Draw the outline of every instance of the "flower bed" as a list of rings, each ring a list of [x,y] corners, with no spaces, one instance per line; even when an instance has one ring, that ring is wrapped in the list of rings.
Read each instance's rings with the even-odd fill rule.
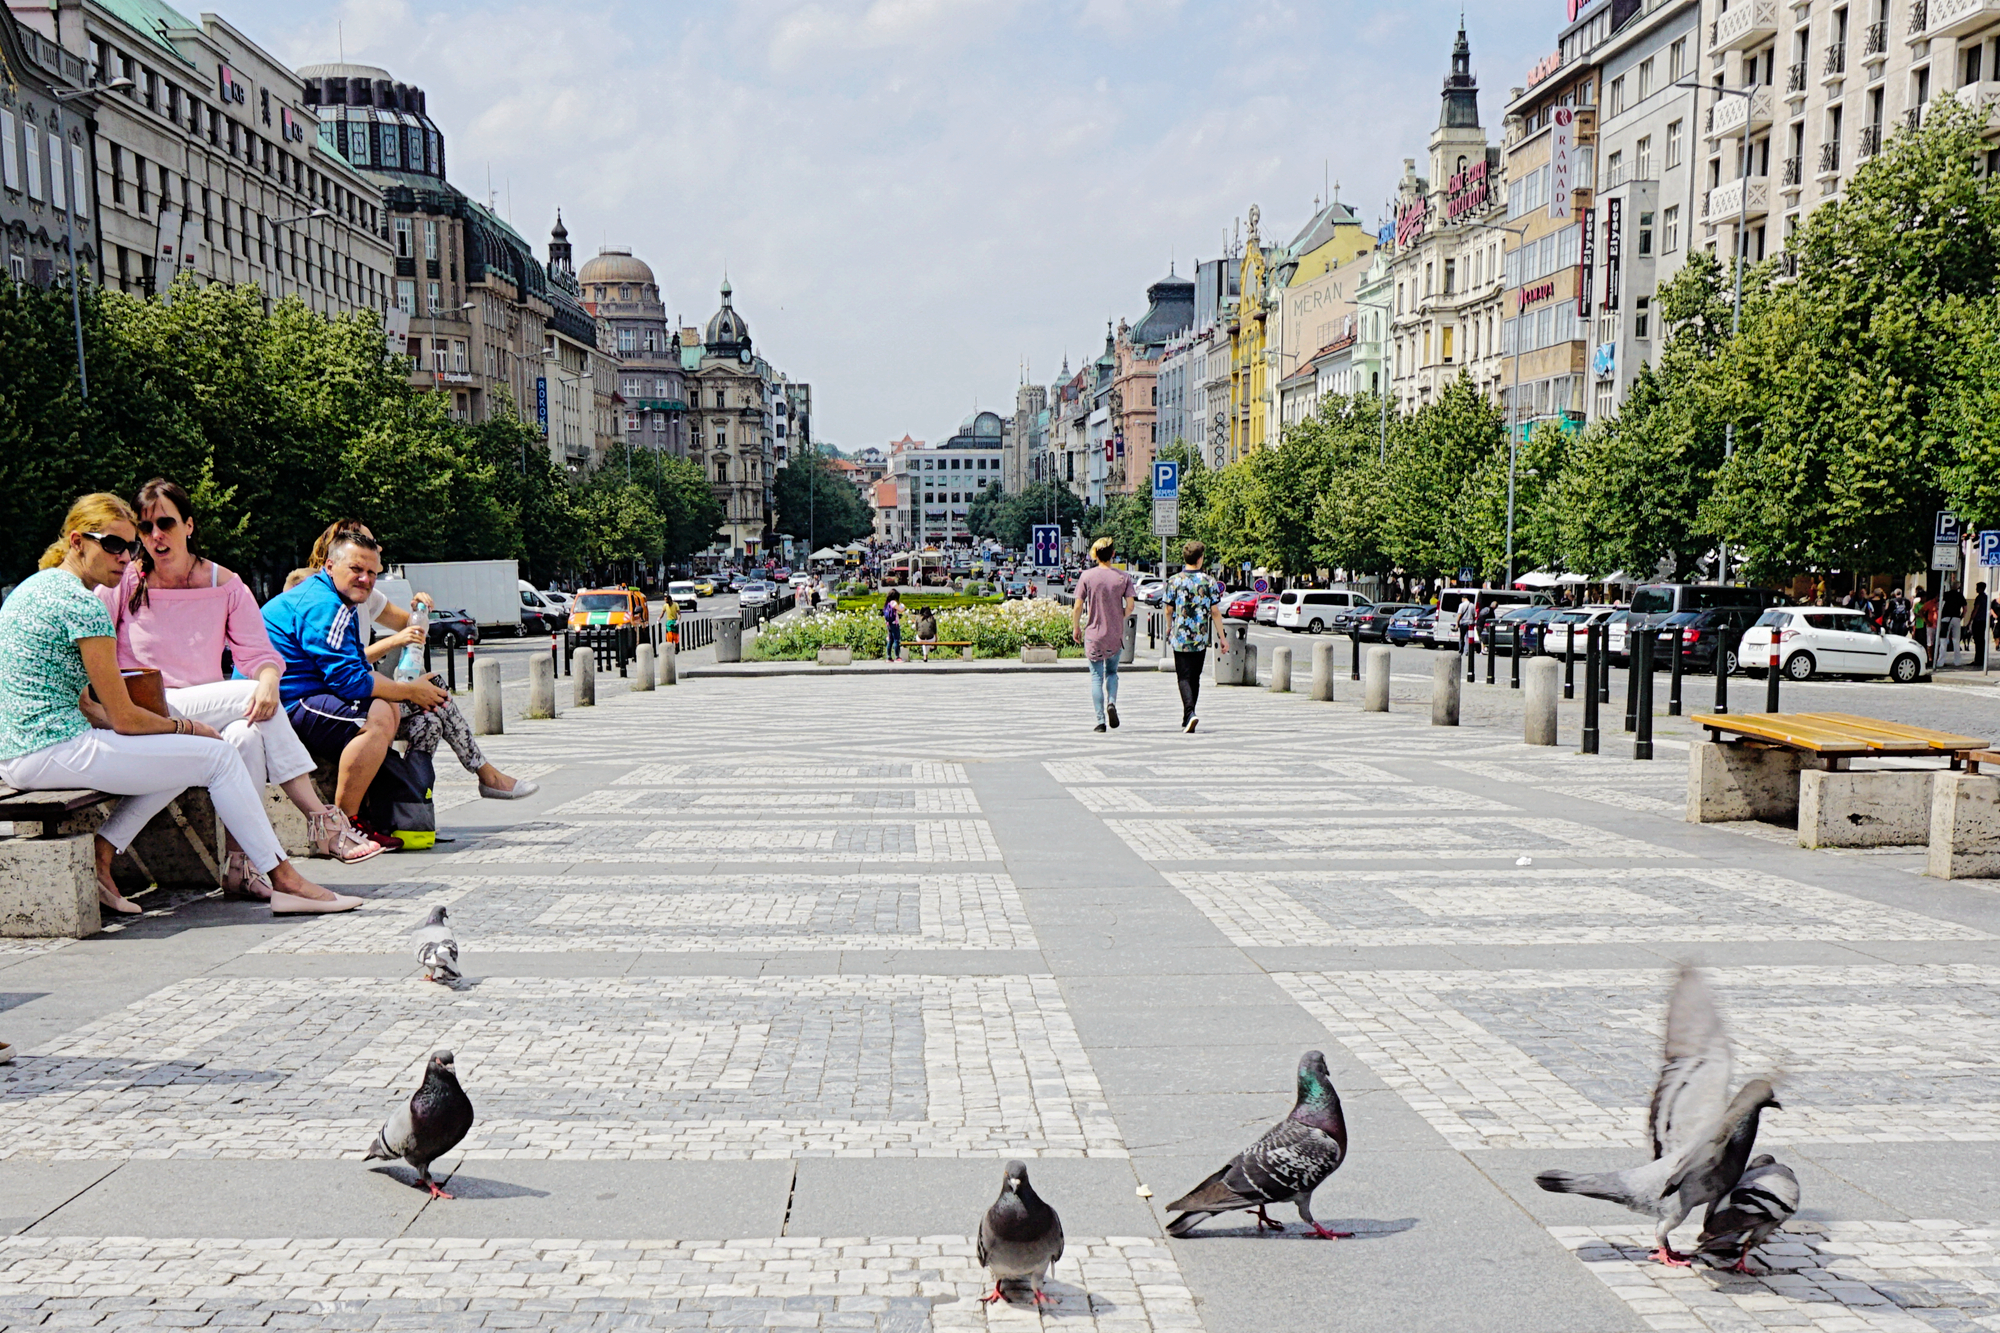
[[[970,641],[978,658],[1015,658],[1025,645],[1055,646],[1062,655],[1081,656],[1082,648],[1071,641],[1071,610],[1048,600],[1015,601],[946,608],[937,612],[939,641]],[[758,633],[750,656],[756,660],[812,660],[823,646],[850,646],[858,659],[882,659],[886,652],[887,627],[878,608],[827,613],[769,625]],[[910,611],[903,620],[905,655],[915,645],[915,613]]]

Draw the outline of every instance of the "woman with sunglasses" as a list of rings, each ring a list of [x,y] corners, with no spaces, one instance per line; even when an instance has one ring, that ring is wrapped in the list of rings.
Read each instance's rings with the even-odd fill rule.
[[[254,867],[271,879],[274,910],[319,911],[326,891],[302,877],[287,859],[265,815],[261,797],[234,750],[203,722],[157,715],[131,701],[118,665],[116,635],[110,613],[91,590],[118,583],[137,548],[137,515],[115,494],[86,494],[70,508],[58,539],[42,554],[40,572],[23,581],[0,608],[0,782],[25,790],[94,789],[130,797],[177,793],[191,784],[208,788],[219,819]],[[116,814],[95,837],[100,902],[113,911],[131,916],[143,910],[120,894],[109,874],[113,856],[127,846],[139,828],[119,828]]]
[[[192,551],[192,503],[183,487],[156,477],[138,492],[140,548],[118,584],[95,590],[114,620],[121,668],[151,667],[160,670],[170,712],[214,727],[237,751],[255,788],[275,781],[307,819],[311,845],[318,854],[351,864],[381,854],[381,846],[359,834],[339,808],[322,802],[310,779],[316,763],[295,734],[278,695],[284,661],[271,646],[258,604],[246,585],[228,570]],[[224,890],[262,900],[270,899],[271,887],[236,847],[229,849]],[[125,802],[113,821],[141,829],[171,798],[160,796]],[[362,900],[326,893],[324,911],[346,910]],[[245,679],[225,679],[222,666],[224,648]]]

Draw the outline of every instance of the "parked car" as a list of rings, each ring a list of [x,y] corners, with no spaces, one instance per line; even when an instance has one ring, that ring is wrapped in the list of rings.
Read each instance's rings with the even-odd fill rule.
[[[1354,608],[1343,631],[1365,641],[1385,642],[1388,627],[1399,613],[1417,606],[1419,604],[1403,602],[1380,602],[1367,606]]]
[[[1462,602],[1472,599],[1477,614],[1476,619],[1482,622],[1488,619],[1487,610],[1492,607],[1495,614],[1510,606],[1531,605],[1539,601],[1548,602],[1546,595],[1537,595],[1524,591],[1504,589],[1478,589],[1467,587],[1448,587],[1440,590],[1437,606],[1441,622],[1456,619]]]
[[[697,585],[692,581],[674,581],[667,584],[666,595],[679,610],[698,610],[698,598]]]
[[[1221,609],[1222,614],[1226,619],[1253,620],[1257,609],[1263,601],[1276,601],[1277,594],[1243,591],[1232,594],[1226,598]]]
[[[524,608],[521,613],[518,633],[520,637],[540,636],[551,632],[552,622],[545,613]]]
[[[1384,628],[1383,639],[1392,646],[1408,646],[1419,643],[1429,645],[1429,622],[1435,618],[1435,611],[1427,606],[1412,605],[1402,607],[1394,613]]]
[[[1508,608],[1482,627],[1481,635],[1487,651],[1513,654],[1518,640],[1524,642],[1527,650],[1532,651],[1539,647],[1537,635],[1557,613],[1558,609],[1550,605]]]
[[[1759,612],[1778,606],[1792,605],[1792,599],[1784,593],[1771,589],[1732,585],[1675,583],[1645,584],[1636,589],[1630,604],[1633,619],[1646,626],[1658,624],[1671,614],[1725,607],[1753,609]]]
[[[697,597],[714,597],[717,593],[717,582],[713,577],[705,576],[691,580]]]
[[[1134,591],[1135,600],[1146,605],[1157,606],[1163,601],[1165,582],[1155,577],[1148,576],[1139,579],[1136,583]]]
[[[1920,680],[1930,667],[1923,647],[1915,638],[1878,631],[1861,612],[1842,608],[1806,607],[1767,609],[1743,635],[1738,652],[1747,674],[1762,677],[1768,668],[1770,649],[1775,635],[1782,673],[1791,680],[1804,681],[1816,674],[1868,676],[1886,676],[1902,684]]]
[[[1604,640],[1605,650],[1614,665],[1621,667],[1627,666],[1627,644],[1631,615],[1630,608],[1621,608],[1604,620]]]
[[[1016,578],[1005,580],[1002,585],[1003,600],[1025,600],[1031,596],[1031,587],[1026,581]]]
[[[1678,612],[1666,618],[1662,629],[1680,635],[1684,671],[1714,671],[1718,651],[1723,661],[1723,674],[1733,674],[1738,668],[1738,646],[1745,631],[1760,618],[1762,612],[1752,607],[1723,607],[1706,610]],[[1664,632],[1657,648],[1660,658],[1656,665],[1659,669],[1671,670],[1673,645]]]
[[[1581,658],[1587,651],[1588,628],[1593,625],[1601,625],[1620,609],[1614,606],[1599,604],[1573,608],[1560,608],[1548,623],[1544,650],[1553,655],[1562,655],[1574,637],[1574,653]],[[1600,634],[1600,650],[1605,641]]]
[[[1276,624],[1293,632],[1319,633],[1330,628],[1338,629],[1335,623],[1342,613],[1350,617],[1373,603],[1366,596],[1343,589],[1294,589],[1277,595]]]
[[[551,589],[542,590],[542,598],[561,613],[565,617],[574,610],[574,595],[568,592]]]
[[[429,617],[426,638],[431,647],[456,648],[479,641],[478,623],[463,609],[451,609],[433,608]]]
[[[761,580],[747,580],[737,588],[739,606],[746,609],[762,606],[773,600],[776,594],[774,586]]]
[[[1269,594],[1262,594],[1254,613],[1253,620],[1258,624],[1275,626],[1277,622],[1278,604],[1277,596]]]

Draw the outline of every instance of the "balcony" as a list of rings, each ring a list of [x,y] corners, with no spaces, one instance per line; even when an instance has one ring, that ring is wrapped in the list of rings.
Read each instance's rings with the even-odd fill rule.
[[[1797,187],[1802,184],[1803,168],[1803,157],[1794,156],[1784,160],[1782,171],[1782,185],[1787,188]]]
[[[1883,127],[1879,125],[1863,126],[1859,134],[1856,157],[1858,161],[1873,157],[1881,151],[1883,139]]]
[[[1822,144],[1820,148],[1818,170],[1821,175],[1837,174],[1840,169],[1840,144],[1835,141]]]
[[[1844,75],[1846,66],[1846,43],[1840,42],[1828,45],[1825,51],[1823,66],[1823,77],[1829,79],[1837,78]]]
[[[1722,95],[1712,111],[1711,136],[1719,138],[1740,138],[1747,132],[1754,133],[1769,126],[1773,117],[1773,95],[1770,86],[1760,86],[1751,90],[1748,96]]]
[[[2000,80],[1986,80],[1961,86],[1955,94],[1964,105],[1980,114],[1983,132],[1990,137],[2000,133]]]
[[[1929,0],[1927,7],[1927,25],[1922,31],[1924,37],[1935,40],[1956,38],[2000,20],[2000,0]]]
[[[1911,0],[1908,24],[1906,31],[1906,40],[1914,41],[1922,39],[1928,22],[1928,0]]]
[[[1779,24],[1779,0],[1739,0],[1721,14],[1711,25],[1709,49],[1712,54],[1748,48],[1772,39],[1777,35]]]
[[[1869,25],[1865,33],[1864,55],[1867,59],[1887,54],[1888,24],[1885,19]]]
[[[1743,215],[1753,219],[1765,216],[1769,213],[1770,186],[1767,174],[1741,178],[1709,190],[1705,203],[1704,220],[1711,224],[1730,222]]]

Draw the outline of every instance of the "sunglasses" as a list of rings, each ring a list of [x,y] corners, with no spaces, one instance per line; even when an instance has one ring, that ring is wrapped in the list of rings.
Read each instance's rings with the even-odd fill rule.
[[[181,523],[181,519],[174,516],[163,516],[157,519],[142,519],[136,524],[141,535],[150,535],[157,529],[162,534],[172,533]]]
[[[136,554],[140,548],[137,541],[125,539],[114,534],[91,532],[82,532],[77,534],[95,541],[106,554],[116,557]]]

